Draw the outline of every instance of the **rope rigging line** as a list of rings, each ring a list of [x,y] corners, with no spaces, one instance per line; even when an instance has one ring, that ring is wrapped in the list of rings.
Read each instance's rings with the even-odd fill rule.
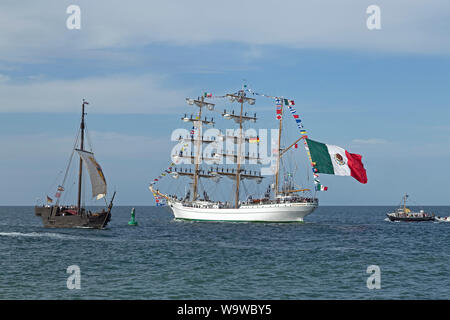
[[[72,152],[70,157],[69,160],[68,166],[67,166],[63,181],[62,182],[62,186],[64,186],[67,176],[73,157],[76,147],[80,133],[81,130],[78,130],[77,137],[76,135],[74,146],[72,149]]]

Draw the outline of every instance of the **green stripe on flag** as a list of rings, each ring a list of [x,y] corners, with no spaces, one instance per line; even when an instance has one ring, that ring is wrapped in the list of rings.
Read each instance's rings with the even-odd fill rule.
[[[316,163],[316,167],[319,173],[334,174],[333,164],[332,164],[330,156],[328,150],[327,146],[325,144],[308,139],[306,139],[309,149],[311,155],[312,161]]]

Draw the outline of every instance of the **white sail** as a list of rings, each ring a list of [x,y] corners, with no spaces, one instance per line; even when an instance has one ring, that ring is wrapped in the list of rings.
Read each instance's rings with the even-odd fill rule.
[[[106,194],[107,191],[106,182],[103,172],[100,166],[94,157],[93,153],[76,149],[87,169],[89,174],[92,187],[92,196],[97,198],[97,200],[103,198]]]

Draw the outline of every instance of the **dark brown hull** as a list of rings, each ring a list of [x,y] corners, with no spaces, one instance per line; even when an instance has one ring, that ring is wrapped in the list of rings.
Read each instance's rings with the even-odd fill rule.
[[[390,221],[395,221],[412,222],[416,222],[429,221],[433,221],[435,220],[434,216],[420,217],[395,217],[388,215],[387,215]]]
[[[43,206],[35,206],[35,215],[41,217],[45,228],[90,228],[101,229],[105,227],[110,220],[111,216],[110,209],[99,212],[87,212],[83,210],[81,214],[72,215],[61,212],[60,207],[56,206],[45,207]]]

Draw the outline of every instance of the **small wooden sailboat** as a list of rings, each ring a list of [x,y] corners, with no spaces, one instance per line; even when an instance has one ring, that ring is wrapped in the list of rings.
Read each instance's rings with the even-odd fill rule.
[[[407,193],[403,198],[403,206],[401,206],[394,212],[386,214],[390,221],[396,221],[413,222],[430,221],[434,221],[435,219],[435,215],[424,212],[424,210],[420,210],[419,212],[413,212],[408,208],[406,206],[406,201],[408,197]]]
[[[92,196],[98,200],[104,198],[107,192],[107,187],[105,178],[102,169],[94,157],[94,154],[84,149],[85,119],[85,107],[88,103],[83,98],[82,109],[82,115],[81,119],[79,148],[75,148],[70,159],[68,167],[62,184],[58,186],[55,196],[57,200],[55,205],[50,205],[54,200],[47,196],[47,205],[35,206],[35,215],[41,217],[45,228],[72,228],[76,227],[101,229],[105,227],[111,218],[111,211],[115,195],[115,191],[108,206],[105,199],[105,208],[94,213],[82,206],[82,193],[83,165],[85,166],[89,174],[92,187]],[[77,205],[60,205],[59,200],[64,189],[64,185],[72,158],[75,150],[80,157],[78,176],[78,188]],[[78,137],[75,145],[75,147],[78,143]]]

